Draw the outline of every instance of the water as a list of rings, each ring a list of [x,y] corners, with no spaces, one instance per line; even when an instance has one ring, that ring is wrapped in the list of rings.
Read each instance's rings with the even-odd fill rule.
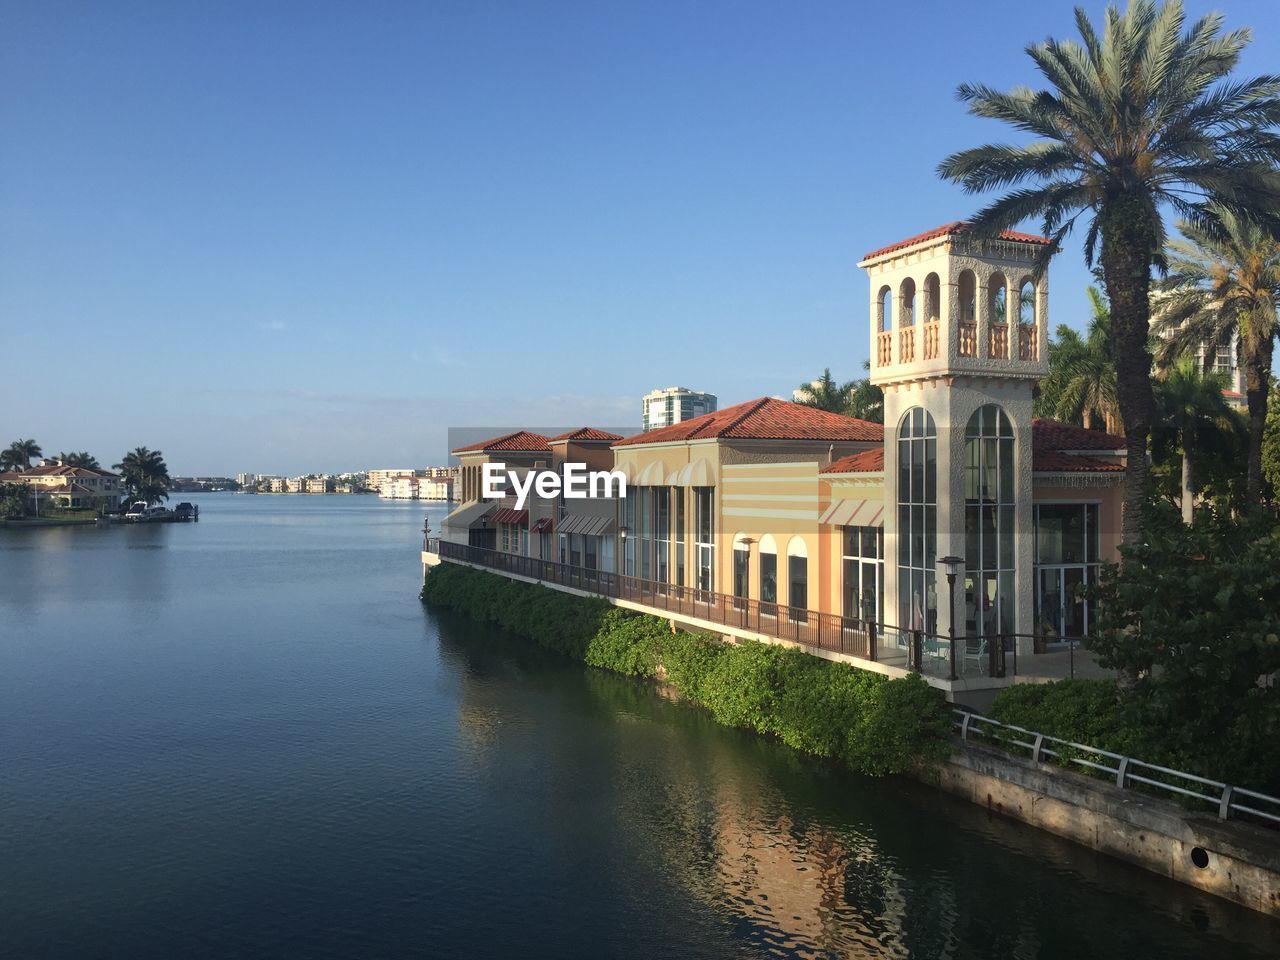
[[[651,688],[554,658],[462,619],[425,612],[416,598],[422,505],[363,498],[202,495],[200,524],[0,531],[0,956],[21,958],[408,957],[679,957],[1249,958],[1273,955],[1278,927],[1254,914],[1105,859],[912,783],[863,780],[754,736],[716,727],[698,710],[665,700]]]

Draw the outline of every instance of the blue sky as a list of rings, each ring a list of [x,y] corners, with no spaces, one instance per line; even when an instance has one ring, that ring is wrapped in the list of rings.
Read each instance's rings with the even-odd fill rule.
[[[0,357],[0,440],[33,435],[47,451],[90,449],[106,464],[139,443],[163,450],[173,473],[303,472],[442,462],[450,425],[637,422],[643,392],[677,383],[718,393],[723,405],[789,390],[829,366],[839,378],[858,375],[868,350],[867,280],[855,264],[865,251],[967,214],[980,202],[937,180],[933,169],[948,152],[1007,135],[997,124],[968,118],[953,96],[960,80],[1005,87],[1036,80],[1023,48],[1028,41],[1074,33],[1069,4],[660,3],[70,4],[0,2]],[[1229,0],[1227,25],[1256,27],[1242,70],[1255,74],[1280,67],[1280,27],[1271,4]],[[1051,323],[1083,323],[1088,276],[1077,248],[1059,257],[1051,274]],[[1190,3],[1193,17],[1219,6]]]

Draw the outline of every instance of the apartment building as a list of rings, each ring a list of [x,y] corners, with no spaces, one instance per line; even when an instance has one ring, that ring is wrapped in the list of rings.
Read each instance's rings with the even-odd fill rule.
[[[713,394],[695,391],[684,387],[670,387],[652,391],[642,398],[642,429],[647,432],[717,411],[717,397]]]

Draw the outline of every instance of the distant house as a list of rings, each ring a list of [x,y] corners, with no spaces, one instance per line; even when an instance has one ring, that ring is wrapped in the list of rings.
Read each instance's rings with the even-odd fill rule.
[[[50,461],[25,471],[0,474],[0,483],[14,483],[26,485],[31,506],[41,503],[67,508],[103,507],[113,510],[119,507],[125,495],[119,475],[102,469],[67,465],[54,461]]]

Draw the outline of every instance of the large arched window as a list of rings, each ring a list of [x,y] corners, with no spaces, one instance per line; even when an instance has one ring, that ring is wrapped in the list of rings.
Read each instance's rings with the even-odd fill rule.
[[[899,424],[897,444],[898,462],[897,504],[898,508],[898,626],[903,629],[917,629],[932,633],[937,629],[936,607],[937,435],[933,417],[921,407],[907,410]]]
[[[772,535],[764,534],[760,540],[758,549],[759,559],[759,585],[760,611],[762,616],[776,616],[777,590],[777,545]]]
[[[965,617],[965,632],[969,635],[990,637],[1014,631],[1014,576],[1015,444],[1011,422],[999,405],[989,404],[978,409],[969,420],[965,435],[965,530],[966,534]]]
[[[898,326],[903,328],[912,326],[916,323],[917,307],[917,289],[914,279],[906,278],[900,286],[898,312]]]
[[[877,306],[877,327],[879,333],[891,330],[893,322],[892,309],[893,296],[890,287],[885,286],[880,289]]]
[[[788,595],[789,617],[794,622],[807,622],[808,596],[808,564],[807,547],[803,537],[793,535],[788,544],[787,551],[788,573]]]

